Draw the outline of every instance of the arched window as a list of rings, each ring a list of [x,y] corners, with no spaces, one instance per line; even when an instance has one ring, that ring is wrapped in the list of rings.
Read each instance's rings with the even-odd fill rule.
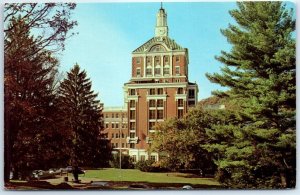
[[[153,45],[155,46],[151,47],[150,52],[163,52],[167,50],[161,45]]]

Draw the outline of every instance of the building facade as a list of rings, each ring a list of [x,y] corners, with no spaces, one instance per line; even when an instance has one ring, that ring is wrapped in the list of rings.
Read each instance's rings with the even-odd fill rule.
[[[182,47],[168,36],[167,14],[161,6],[156,17],[155,36],[143,44],[132,52],[132,70],[130,82],[124,84],[124,92],[125,104],[123,113],[127,113],[127,132],[123,134],[127,135],[126,140],[128,154],[136,161],[151,159],[157,161],[159,157],[157,153],[148,154],[147,150],[152,142],[150,134],[155,133],[155,125],[169,118],[177,117],[180,118],[186,113],[190,107],[194,107],[197,102],[198,87],[196,83],[189,82],[188,77],[188,68],[189,60],[188,49]],[[113,128],[108,129],[108,135],[113,144],[115,142],[112,136]],[[104,109],[105,115],[110,110]],[[105,117],[105,124],[108,123]]]

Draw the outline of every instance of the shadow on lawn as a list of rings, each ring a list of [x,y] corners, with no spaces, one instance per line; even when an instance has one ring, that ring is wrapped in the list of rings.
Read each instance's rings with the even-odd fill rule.
[[[192,186],[194,190],[195,189],[221,189],[222,187],[218,185],[197,184],[179,183],[162,183],[140,182],[131,182],[127,181],[117,182],[108,181],[104,182],[102,181],[98,183],[101,185],[94,185],[98,182],[96,181],[89,183],[83,183],[75,185],[71,185],[68,183],[63,182],[57,185],[54,185],[46,181],[29,181],[27,182],[10,182],[5,184],[5,189],[8,190],[160,190],[181,190],[183,186],[188,185]],[[105,183],[105,185],[102,184]]]
[[[61,183],[57,185],[53,185],[46,181],[29,181],[27,182],[9,182],[5,184],[5,189],[10,190],[46,190],[50,189],[57,190],[66,190],[77,189],[66,183]]]

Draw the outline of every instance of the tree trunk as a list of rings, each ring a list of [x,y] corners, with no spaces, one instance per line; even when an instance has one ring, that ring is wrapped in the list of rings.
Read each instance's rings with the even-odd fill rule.
[[[280,175],[281,180],[281,184],[282,188],[286,188],[287,186],[286,174],[283,172],[281,172]]]

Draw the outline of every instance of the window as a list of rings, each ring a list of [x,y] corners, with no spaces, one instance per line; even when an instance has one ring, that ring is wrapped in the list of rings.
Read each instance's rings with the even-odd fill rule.
[[[161,68],[158,64],[156,67],[155,65],[155,71],[154,69],[155,75],[160,75],[161,73]]]
[[[135,108],[135,100],[130,100],[130,108]]]
[[[180,61],[180,57],[178,56],[176,56],[175,59],[176,62],[179,62]]]
[[[169,64],[169,56],[165,56],[164,59],[165,64]]]
[[[146,75],[148,76],[152,76],[152,67],[151,66],[147,66],[146,71]]]
[[[141,58],[140,57],[136,57],[136,63],[139,64],[140,64],[141,60]]]
[[[135,144],[134,143],[130,143],[130,148],[133,148],[131,149],[135,148]],[[135,155],[132,156],[134,157],[135,156],[136,159],[136,156]],[[134,158],[133,159],[134,161]]]
[[[157,100],[157,107],[163,107],[163,101],[164,100],[161,99]]]
[[[116,138],[119,138],[119,134],[117,132],[116,134]]]
[[[160,57],[159,56],[155,56],[155,65],[159,65],[160,63]]]
[[[150,65],[151,63],[151,58],[149,57],[147,57],[146,62],[147,60],[147,65]]]
[[[180,79],[175,79],[175,82],[179,83],[180,81]]]
[[[114,138],[114,133],[112,133],[112,138]]]
[[[183,107],[183,99],[178,99],[178,107]]]
[[[112,144],[112,148],[114,148],[115,147],[113,142]]]
[[[149,103],[149,107],[155,107],[155,100],[150,100]]]
[[[136,94],[136,90],[134,89],[130,89],[129,94],[131,95],[135,95]]]
[[[130,119],[135,119],[135,110],[130,110]]]
[[[130,138],[135,138],[135,133],[130,133]]]
[[[149,122],[149,130],[154,130],[155,122]]]
[[[136,155],[132,155],[132,161],[135,162],[136,162]],[[133,146],[133,148],[134,148],[134,147]]]
[[[163,119],[163,110],[157,110],[157,119]]]
[[[178,88],[177,90],[177,94],[183,94],[183,88]]]
[[[164,94],[163,93],[163,88],[158,88],[157,90],[157,94],[160,95]]]
[[[113,122],[112,124],[112,128],[115,128],[115,124]]]
[[[176,75],[180,75],[180,66],[175,66],[175,73]]]
[[[151,94],[149,95],[155,95],[155,89],[151,88],[153,89],[150,89],[149,93]]]
[[[122,116],[123,119],[124,117],[124,113],[123,112],[121,116]]]
[[[194,106],[195,105],[195,101],[188,101],[188,105],[190,106]]]
[[[141,69],[139,68],[136,69],[136,74],[137,76],[141,76]]]
[[[118,148],[118,143],[114,144],[116,145],[116,148]]]
[[[155,110],[149,110],[149,119],[155,119]]]
[[[119,118],[119,114],[117,112],[116,117],[117,118]]]
[[[116,123],[115,128],[118,129],[119,127],[119,123]]]
[[[109,128],[109,123],[105,123],[105,128]]]
[[[135,130],[135,122],[130,122],[130,130]]]
[[[122,138],[124,138],[125,137],[123,132],[122,134]]]
[[[182,118],[183,116],[183,109],[178,109],[178,118]]]
[[[140,158],[141,161],[145,161],[145,155],[141,155]]]
[[[195,90],[193,89],[189,89],[188,94],[189,98],[194,98],[195,96]]]
[[[126,147],[125,146],[124,142],[123,144],[122,142],[122,148]]]
[[[104,116],[107,118],[109,118],[109,115],[107,114]]]
[[[112,118],[114,118],[114,114],[112,114]]]
[[[163,71],[164,75],[169,75],[170,70],[168,65],[166,65],[165,67],[164,65]]]
[[[125,129],[127,128],[127,123],[122,123],[122,128]]]
[[[152,155],[150,157],[151,162],[152,161],[156,161],[156,156]]]

